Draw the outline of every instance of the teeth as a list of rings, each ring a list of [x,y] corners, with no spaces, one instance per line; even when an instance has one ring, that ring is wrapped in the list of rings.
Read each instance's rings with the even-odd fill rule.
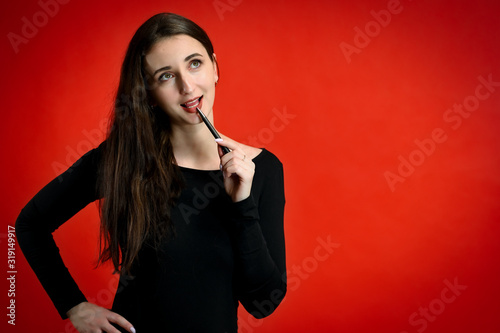
[[[192,108],[196,107],[199,103],[202,97],[201,97],[199,98],[198,98],[192,101],[184,103],[180,105],[188,108]]]

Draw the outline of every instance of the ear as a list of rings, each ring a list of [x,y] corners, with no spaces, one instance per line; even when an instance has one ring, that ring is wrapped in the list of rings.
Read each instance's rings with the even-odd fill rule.
[[[216,58],[216,54],[214,53],[213,52],[212,59],[214,69],[215,79],[216,83],[217,83],[219,78],[218,69],[218,63]]]

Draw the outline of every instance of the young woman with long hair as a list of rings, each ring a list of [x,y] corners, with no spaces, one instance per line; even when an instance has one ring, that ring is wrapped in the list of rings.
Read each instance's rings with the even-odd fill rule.
[[[286,294],[286,277],[283,217],[285,199],[282,164],[273,154],[266,150],[240,144],[224,136],[222,141],[216,142],[196,111],[199,107],[212,122],[216,86],[219,78],[216,56],[211,42],[204,30],[190,20],[174,14],[158,14],[146,21],[133,36],[125,56],[108,136],[103,143],[86,154],[65,172],[42,189],[22,210],[16,223],[18,241],[28,261],[62,318],[69,318],[78,332],[237,332],[237,309],[240,302],[255,318],[262,318],[272,313]],[[111,261],[120,278],[112,309],[108,310],[87,301],[65,266],[51,233],[88,204],[97,200],[100,204],[101,222],[100,263]],[[221,146],[229,148],[230,152],[224,155]]]

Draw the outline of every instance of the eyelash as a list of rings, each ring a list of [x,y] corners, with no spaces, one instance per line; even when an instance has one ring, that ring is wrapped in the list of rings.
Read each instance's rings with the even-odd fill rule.
[[[189,65],[191,69],[198,69],[202,64],[203,63],[202,60],[197,59],[193,59],[190,63]],[[168,81],[173,76],[171,73],[164,73],[159,76],[159,81],[162,82]],[[198,63],[198,66],[194,67],[191,66],[195,63]],[[166,79],[163,78],[168,75],[172,76],[171,77]]]
[[[169,75],[174,76],[170,73],[165,73],[160,75],[158,80],[161,82],[163,82],[168,80],[171,78],[166,79],[162,79],[167,75]]]
[[[202,64],[202,61],[198,59],[193,59],[193,60],[190,64],[190,66],[194,64],[192,63],[197,63],[195,62],[199,63],[199,65],[193,68],[195,68],[195,69],[199,68]]]

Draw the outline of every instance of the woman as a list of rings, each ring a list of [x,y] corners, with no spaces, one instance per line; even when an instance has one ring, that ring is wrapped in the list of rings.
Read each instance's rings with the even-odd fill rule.
[[[283,223],[284,197],[282,164],[270,151],[240,144],[226,137],[217,143],[196,112],[199,107],[213,122],[213,106],[219,73],[215,53],[207,34],[192,21],[174,14],[158,14],[146,21],[132,38],[124,60],[114,111],[107,139],[97,148],[87,153],[69,169],[42,189],[23,209],[16,223],[17,238],[25,256],[62,317],[69,318],[79,332],[154,332],[236,332],[238,300],[255,318],[262,318],[272,313],[286,293],[286,274]],[[101,217],[101,249],[99,262],[110,260],[121,277],[112,309],[108,310],[88,302],[64,266],[51,233],[89,203],[100,199]],[[229,148],[230,152],[224,155],[221,146]]]

